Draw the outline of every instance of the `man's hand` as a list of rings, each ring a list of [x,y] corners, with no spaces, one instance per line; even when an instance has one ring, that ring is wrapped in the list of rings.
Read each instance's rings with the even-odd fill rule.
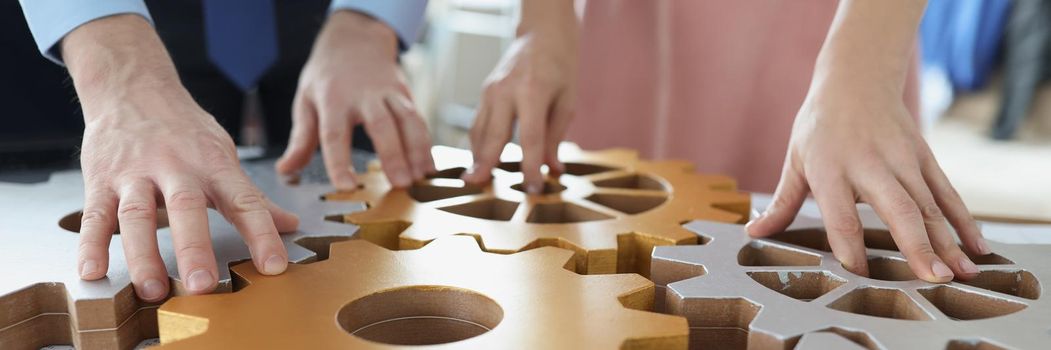
[[[546,164],[553,172],[560,173],[565,170],[557,155],[558,144],[564,139],[567,128],[574,115],[577,55],[577,24],[571,1],[523,1],[522,23],[519,29],[519,37],[515,40],[486,81],[483,96],[470,132],[470,138],[475,164],[463,177],[466,182],[479,183],[490,180],[492,168],[499,164],[499,157],[505,145],[511,139],[517,119],[523,155],[521,166],[527,192],[537,193],[542,190],[544,181],[540,167]]]
[[[207,207],[214,207],[236,226],[250,249],[254,264],[261,273],[271,275],[283,272],[287,264],[287,254],[277,232],[294,230],[299,221],[295,216],[276,207],[252,183],[240,168],[232,140],[212,117],[199,107],[181,85],[164,48],[150,26],[138,16],[124,15],[97,20],[82,26],[67,36],[63,43],[63,54],[82,102],[86,125],[81,153],[86,199],[82,218],[78,267],[81,278],[91,280],[104,277],[108,269],[108,249],[112,234],[119,228],[130,276],[137,295],[146,301],[159,301],[167,295],[169,278],[156,243],[157,207],[166,207],[172,234],[180,276],[188,291],[195,294],[211,292],[217,284],[218,271],[212,248],[207,215]]]
[[[979,271],[957,243],[946,222],[954,227],[965,249],[974,256],[991,253],[973,219],[939,166],[903,102],[902,96],[915,34],[924,6],[923,1],[867,1],[851,0],[841,2],[829,36],[818,59],[810,92],[796,118],[782,175],[771,206],[747,227],[749,235],[763,237],[781,232],[791,223],[808,193],[813,193],[821,210],[829,242],[835,256],[847,269],[860,275],[868,275],[868,263],[862,226],[855,206],[856,202],[869,203],[888,226],[895,241],[915,275],[929,282],[947,282],[955,277],[966,280],[975,276]]]
[[[288,147],[276,165],[278,172],[285,174],[294,173],[306,166],[320,143],[328,175],[335,187],[345,190],[355,189],[358,185],[350,157],[353,126],[363,124],[373,143],[387,177],[393,186],[403,188],[435,171],[430,151],[431,141],[426,125],[415,109],[412,99],[396,60],[398,51],[396,35],[389,27],[367,16],[351,11],[337,11],[330,16],[315,44],[310,58],[302,71],[293,107],[293,126]]]

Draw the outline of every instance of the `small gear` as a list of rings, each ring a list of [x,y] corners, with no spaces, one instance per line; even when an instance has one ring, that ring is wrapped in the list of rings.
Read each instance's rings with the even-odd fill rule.
[[[800,343],[808,348],[839,339],[823,333],[833,333],[865,349],[1044,349],[1051,340],[1051,299],[1041,296],[1041,281],[1051,281],[1050,245],[1018,245],[989,242],[995,254],[972,257],[981,272],[971,281],[938,284],[922,281],[912,273],[885,226],[873,212],[863,210],[862,217],[869,260],[870,277],[863,277],[847,271],[832,255],[820,219],[800,216],[785,232],[764,239],[750,240],[741,225],[696,221],[685,227],[711,240],[708,245],[687,247],[659,247],[654,251],[652,277],[658,287],[658,310],[688,317],[692,331],[691,338],[700,342],[726,342],[750,349],[788,349]],[[816,333],[811,341],[800,342],[802,336]]]
[[[569,271],[572,252],[549,246],[509,255],[485,253],[471,236],[452,236],[438,239],[418,250],[392,251],[362,240],[333,243],[328,260],[304,265],[292,264],[282,276],[262,276],[248,263],[232,267],[242,288],[235,293],[174,297],[161,307],[158,314],[162,349],[224,349],[228,348],[327,349],[333,348],[382,349],[413,345],[432,345],[454,348],[493,349],[686,349],[688,328],[684,318],[645,311],[653,307],[653,283],[636,274],[585,276]]]
[[[0,349],[37,349],[46,345],[74,345],[79,349],[130,349],[144,339],[156,337],[156,304],[145,303],[136,298],[130,282],[119,233],[114,235],[110,244],[110,263],[106,278],[94,281],[82,281],[77,274],[76,262],[81,209],[83,205],[83,181],[80,171],[64,171],[51,174],[49,181],[35,184],[0,183],[0,267]],[[281,236],[292,262],[309,262],[319,258],[313,251],[330,241],[348,239],[356,232],[355,226],[325,220],[325,215],[339,215],[365,209],[360,203],[320,202],[319,197],[332,188],[320,183],[303,183],[297,186],[286,185],[274,175],[272,161],[245,163],[246,170],[263,191],[278,204],[298,214],[301,220],[300,231]],[[250,255],[239,233],[217,213],[209,211],[210,226],[216,259],[219,265],[219,292],[231,290],[228,264],[248,259]],[[169,229],[161,228],[157,231],[159,250],[172,280],[173,294],[182,293]]]
[[[492,183],[482,187],[466,184],[458,178],[473,164],[470,151],[437,146],[432,151],[439,172],[431,178],[417,183],[407,190],[392,191],[383,173],[375,166],[359,177],[364,185],[357,191],[332,193],[325,197],[331,201],[347,200],[364,201],[370,206],[368,210],[347,215],[345,221],[359,225],[361,237],[390,249],[415,249],[438,237],[459,234],[478,236],[486,251],[506,254],[543,246],[554,246],[574,251],[575,271],[587,274],[635,272],[645,275],[649,272],[650,251],[657,245],[698,244],[697,236],[681,227],[682,223],[695,219],[736,222],[746,219],[750,208],[748,195],[736,191],[735,181],[729,177],[697,174],[689,163],[677,161],[646,162],[638,160],[636,152],[620,149],[586,153],[572,144],[562,144],[559,158],[565,162],[565,173],[556,178],[548,178],[541,195],[528,195],[522,191],[521,151],[516,145],[508,145],[501,158],[503,162],[494,170]]]

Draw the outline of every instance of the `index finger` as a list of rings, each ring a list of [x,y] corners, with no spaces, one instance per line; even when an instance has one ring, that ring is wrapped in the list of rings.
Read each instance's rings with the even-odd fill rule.
[[[342,190],[354,190],[357,183],[353,175],[353,169],[351,165],[351,156],[352,126],[348,116],[344,116],[333,110],[323,110],[320,116],[319,130],[321,142],[322,156],[329,179],[336,188]]]
[[[523,155],[521,167],[527,192],[535,194],[543,190],[544,180],[540,169],[544,162],[546,140],[547,114],[550,109],[551,98],[550,94],[533,89],[520,92],[516,105],[518,112],[520,139]]]

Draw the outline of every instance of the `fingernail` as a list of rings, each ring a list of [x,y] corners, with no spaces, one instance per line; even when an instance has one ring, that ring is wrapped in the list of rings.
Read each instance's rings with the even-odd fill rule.
[[[143,282],[142,295],[143,299],[150,300],[156,300],[162,298],[166,292],[165,289],[164,284],[158,280],[154,279],[150,279]]]
[[[992,252],[988,245],[987,241],[983,238],[979,238],[977,243],[979,251],[980,254],[985,255],[991,254]]]
[[[977,266],[969,259],[961,259],[959,263],[960,269],[964,272],[968,274],[975,274],[979,273]]]
[[[950,279],[954,277],[953,273],[948,266],[941,262],[936,260],[932,264],[932,272],[937,278],[942,279]]]
[[[528,184],[527,187],[527,192],[531,193],[532,194],[537,194],[541,192],[543,187],[542,185],[534,184]]]
[[[80,277],[85,278],[93,275],[99,270],[99,265],[96,261],[92,260],[86,260],[81,264],[80,271]]]
[[[266,275],[277,275],[285,271],[287,264],[287,260],[277,255],[273,255],[266,260],[264,264],[262,273]]]
[[[187,279],[187,287],[190,291],[197,292],[201,292],[207,290],[212,284],[214,280],[210,273],[202,269],[200,270],[196,270],[190,273]]]

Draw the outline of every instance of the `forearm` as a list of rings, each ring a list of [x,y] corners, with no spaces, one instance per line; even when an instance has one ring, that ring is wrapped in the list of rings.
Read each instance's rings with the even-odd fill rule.
[[[113,107],[111,102],[126,100],[130,94],[150,93],[169,96],[160,97],[158,101],[175,98],[181,101],[189,96],[182,87],[174,66],[158,36],[146,20],[136,15],[118,15],[93,21],[81,26],[66,36],[62,43],[62,57],[68,68],[84,110],[85,119],[88,123],[94,118],[111,113],[103,113],[103,109]]]
[[[523,0],[521,3],[521,16],[517,31],[518,36],[521,36],[532,31],[542,28],[547,28],[559,31],[565,31],[567,35],[576,36],[577,20],[572,0]]]
[[[824,44],[818,57],[815,68],[814,83],[819,85],[831,81],[845,81],[862,82],[868,85],[874,84],[899,91],[903,88],[910,63],[911,52],[914,48],[916,33],[926,5],[926,0],[871,1],[867,0],[841,0],[838,9]]]

